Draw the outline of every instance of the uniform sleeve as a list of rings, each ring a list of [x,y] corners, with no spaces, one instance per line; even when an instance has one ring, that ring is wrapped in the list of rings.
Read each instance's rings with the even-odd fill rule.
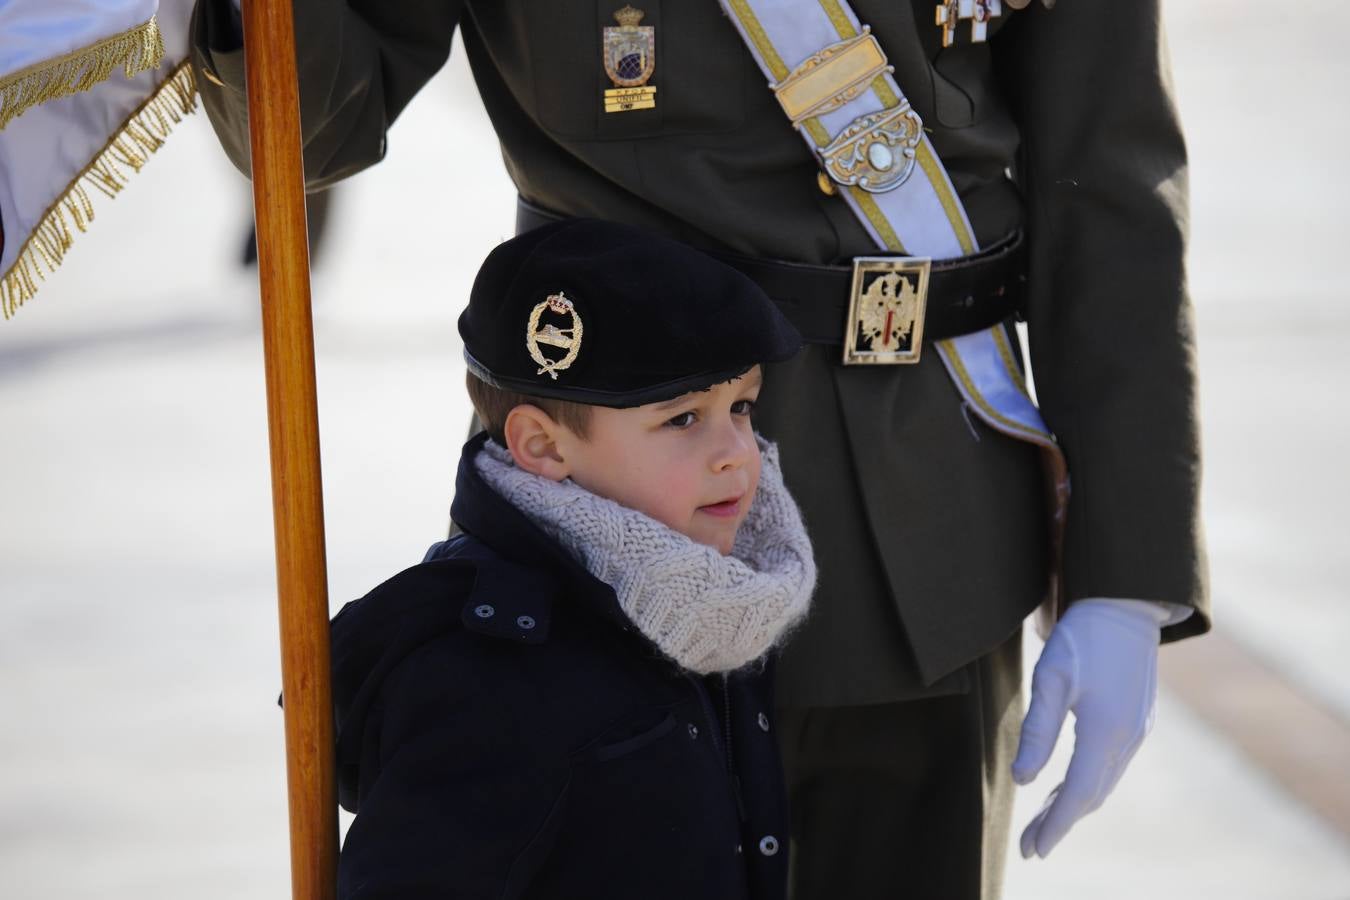
[[[525,697],[508,695],[488,679],[481,681],[433,644],[404,663],[385,682],[378,713],[366,726],[369,749],[361,765],[359,806],[339,856],[338,896],[343,900],[459,900],[520,897],[551,848],[565,801],[569,770],[563,754],[552,749]]]
[[[411,98],[445,62],[464,2],[457,0],[294,0],[304,157],[307,186],[312,190],[323,188],[382,159],[389,127]],[[228,156],[242,172],[249,173],[249,148],[242,41],[232,0],[197,0],[191,27],[192,58],[206,111]]]
[[[1026,194],[1031,255],[1030,342],[1036,388],[1046,421],[1058,436],[1068,460],[1072,486],[1065,545],[1065,586],[1069,600],[1091,597],[1145,598],[1193,607],[1198,613],[1163,632],[1167,640],[1209,629],[1204,553],[1198,511],[1200,469],[1193,322],[1186,286],[1187,158],[1175,104],[1157,0],[1064,1],[1048,12],[1037,4],[1013,17],[994,42],[994,51],[1023,135],[1017,176]]]

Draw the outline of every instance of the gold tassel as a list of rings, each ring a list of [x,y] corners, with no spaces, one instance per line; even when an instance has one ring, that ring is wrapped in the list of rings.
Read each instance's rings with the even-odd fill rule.
[[[46,101],[74,94],[88,89],[110,77],[114,69],[120,66],[128,79],[161,65],[165,50],[156,19],[152,17],[149,21],[129,30],[63,56],[36,64],[0,79],[0,130],[25,111]]]
[[[10,269],[0,279],[0,310],[8,320],[21,305],[36,294],[39,282],[45,279],[44,270],[54,273],[74,241],[73,228],[83,233],[94,218],[94,207],[87,188],[92,188],[110,198],[115,196],[144,165],[184,115],[195,111],[197,99],[194,73],[189,62],[184,60],[155,91],[111,136],[103,148],[56,199],[35,226]]]

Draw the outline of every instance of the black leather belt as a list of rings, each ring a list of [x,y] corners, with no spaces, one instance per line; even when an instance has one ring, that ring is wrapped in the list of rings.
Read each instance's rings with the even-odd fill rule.
[[[1023,310],[1026,281],[1026,252],[1020,229],[978,253],[970,256],[930,262],[923,328],[923,341],[942,340],[986,329]],[[807,342],[838,345],[844,343],[855,276],[854,265],[812,265],[714,251],[709,254],[734,267],[756,282],[777,304]],[[532,204],[522,198],[518,200],[517,233],[567,218]]]

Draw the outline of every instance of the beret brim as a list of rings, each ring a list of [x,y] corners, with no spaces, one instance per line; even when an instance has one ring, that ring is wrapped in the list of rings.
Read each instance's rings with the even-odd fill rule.
[[[687,393],[703,390],[741,377],[756,364],[745,365],[734,369],[697,374],[662,383],[619,392],[599,390],[573,386],[551,387],[547,382],[502,377],[492,374],[465,349],[464,356],[469,371],[482,381],[497,388],[528,395],[614,408],[628,408],[666,401]],[[763,360],[770,363],[778,360]]]

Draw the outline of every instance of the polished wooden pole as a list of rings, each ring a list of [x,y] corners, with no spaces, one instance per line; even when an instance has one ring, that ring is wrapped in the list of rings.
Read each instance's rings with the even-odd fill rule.
[[[290,0],[244,0],[243,12],[251,149],[269,424],[280,625],[291,852],[293,900],[332,900],[335,896],[337,836],[326,572],[307,237],[293,18]]]

